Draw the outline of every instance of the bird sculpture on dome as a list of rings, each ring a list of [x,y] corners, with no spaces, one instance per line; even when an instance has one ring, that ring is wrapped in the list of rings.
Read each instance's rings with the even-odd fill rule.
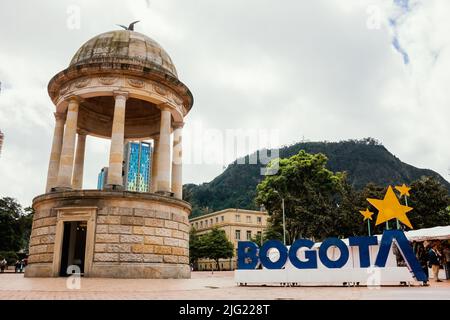
[[[127,27],[123,25],[117,25],[119,26],[126,30],[133,31],[134,31],[134,25],[139,22],[141,21],[135,21],[133,22]]]

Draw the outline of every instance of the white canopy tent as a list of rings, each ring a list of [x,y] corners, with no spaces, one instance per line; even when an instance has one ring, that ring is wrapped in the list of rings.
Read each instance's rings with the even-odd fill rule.
[[[411,231],[405,232],[405,235],[409,241],[427,241],[434,240],[449,240],[450,238],[450,226],[439,226],[437,227],[420,229]]]

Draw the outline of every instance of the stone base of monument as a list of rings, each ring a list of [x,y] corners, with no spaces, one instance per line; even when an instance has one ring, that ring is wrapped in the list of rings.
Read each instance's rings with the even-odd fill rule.
[[[86,277],[135,278],[190,278],[188,245],[190,228],[188,218],[192,207],[185,201],[157,194],[113,191],[84,190],[49,193],[36,197],[32,203],[35,211],[31,236],[28,263],[25,273],[25,277],[56,277],[79,273]]]

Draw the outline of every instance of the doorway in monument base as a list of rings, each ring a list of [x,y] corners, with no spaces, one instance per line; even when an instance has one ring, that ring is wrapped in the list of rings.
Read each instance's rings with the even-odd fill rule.
[[[68,222],[64,222],[63,230],[62,249],[61,255],[60,276],[64,277],[79,272],[83,275],[84,274],[86,255],[86,247],[87,225],[86,221],[72,221]]]

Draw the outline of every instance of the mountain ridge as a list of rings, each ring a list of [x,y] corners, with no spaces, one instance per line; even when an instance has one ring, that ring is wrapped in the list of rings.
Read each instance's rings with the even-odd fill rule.
[[[437,173],[432,170],[418,168],[403,162],[395,156],[385,147],[373,138],[366,138],[362,140],[349,140],[337,142],[301,142],[279,148],[279,158],[287,158],[303,150],[309,153],[323,153],[329,158],[327,168],[334,172],[346,172],[348,182],[356,189],[362,189],[367,183],[374,183],[382,186],[406,183],[407,184],[424,176],[433,176],[450,191],[450,183]],[[260,174],[261,164],[248,164],[251,154],[239,159],[246,159],[245,164],[238,164],[238,159],[232,163],[219,175],[209,182],[198,185],[192,184],[183,185],[184,199],[192,204],[192,217],[227,208],[258,209],[253,200],[256,193],[256,186],[265,177]],[[262,151],[258,149],[257,153]]]

